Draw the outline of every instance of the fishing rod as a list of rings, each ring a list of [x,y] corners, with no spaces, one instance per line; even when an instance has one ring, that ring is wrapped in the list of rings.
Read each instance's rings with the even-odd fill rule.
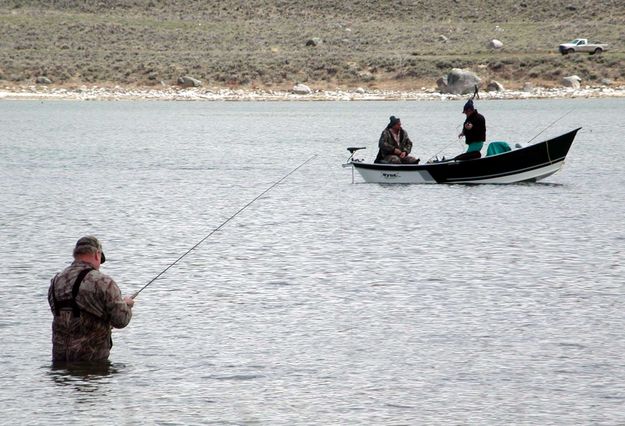
[[[458,140],[455,140],[448,144],[440,150],[435,154],[429,158],[426,162],[428,162],[435,158],[436,157],[438,157],[438,154],[442,153],[444,151],[450,146],[458,142]]]
[[[575,107],[567,112],[559,118],[550,124],[546,127],[540,132],[527,142],[526,144],[528,144],[537,137],[552,126],[563,118],[569,114],[574,111]]]
[[[132,295],[131,298],[133,299],[153,282],[156,280],[167,271],[212,235],[233,219],[240,213],[280,183],[315,157],[317,156],[317,154],[313,155],[273,184],[245,205],[214,229],[207,235],[177,259],[173,262],[146,284]]]
[[[429,158],[426,162],[428,162],[435,158],[435,157],[439,157],[437,156],[444,151],[449,147],[455,143],[460,141],[457,139],[451,142],[443,147],[443,148]],[[462,127],[462,124],[461,124],[455,127],[457,131],[461,125]]]

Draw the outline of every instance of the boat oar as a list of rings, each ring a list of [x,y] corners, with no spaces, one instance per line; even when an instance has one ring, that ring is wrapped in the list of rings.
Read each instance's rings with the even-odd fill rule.
[[[311,160],[318,155],[315,154],[285,175],[245,205],[214,229],[197,243],[168,266],[151,280],[131,296],[132,299],[136,298],[139,293],[141,292],[182,259],[202,243],[248,207],[292,174]]]

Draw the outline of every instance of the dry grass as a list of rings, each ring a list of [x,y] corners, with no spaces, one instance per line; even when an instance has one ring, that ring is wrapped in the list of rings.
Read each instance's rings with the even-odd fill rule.
[[[621,46],[625,41],[625,4],[621,1],[576,1],[572,8],[570,2],[552,1],[476,1],[469,8],[464,2],[414,1],[267,1],[263,0],[216,2],[167,0],[5,0],[0,7],[0,80],[5,84],[32,83],[36,77],[44,75],[60,84],[79,84],[84,83],[153,86],[174,84],[179,76],[187,74],[201,80],[208,86],[289,88],[295,82],[303,82],[318,88],[345,87],[410,88],[433,87],[436,79],[455,67],[473,69],[485,80],[495,79],[512,88],[529,81],[542,85],[555,85],[565,75],[578,74],[586,83],[608,78],[618,82],[625,80],[625,52]],[[556,51],[558,43],[578,36],[609,43],[612,51],[593,56],[584,54],[561,56]],[[505,44],[501,51],[490,51],[485,44],[495,37]],[[317,36],[324,42],[318,46],[307,46],[306,41]]]

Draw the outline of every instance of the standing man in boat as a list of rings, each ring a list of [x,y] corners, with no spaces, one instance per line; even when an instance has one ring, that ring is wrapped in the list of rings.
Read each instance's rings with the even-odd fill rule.
[[[409,138],[407,132],[402,128],[400,118],[391,115],[389,123],[381,135],[379,141],[379,151],[375,161],[376,163],[411,164],[417,164],[420,160],[410,155],[412,147],[412,142]]]
[[[481,157],[481,150],[486,139],[486,129],[485,118],[474,108],[473,100],[469,99],[463,107],[463,112],[466,116],[462,131],[458,137],[460,138],[465,137],[465,142],[468,146],[467,151],[466,152],[455,157],[455,160],[465,160],[479,158]]]
[[[52,324],[52,357],[54,363],[83,361],[90,362],[100,362],[107,361],[112,345],[111,328],[124,328],[130,322],[134,300],[130,297],[122,297],[120,289],[111,277],[98,271],[106,259],[101,244],[95,236],[84,236],[78,240],[73,251],[74,261],[64,270],[52,278],[48,293],[49,304],[54,316]]]

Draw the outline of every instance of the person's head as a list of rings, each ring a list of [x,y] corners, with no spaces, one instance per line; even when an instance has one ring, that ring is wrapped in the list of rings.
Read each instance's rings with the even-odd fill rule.
[[[394,130],[397,131],[401,128],[401,123],[400,118],[393,116],[391,116],[389,120],[390,120],[388,126],[386,127]]]
[[[84,236],[77,241],[73,252],[74,259],[84,261],[93,265],[98,270],[99,266],[104,263],[106,259],[102,249],[102,245],[95,236]]]
[[[463,108],[463,113],[467,115],[469,115],[475,110],[473,102],[473,100],[469,99],[465,104]]]

